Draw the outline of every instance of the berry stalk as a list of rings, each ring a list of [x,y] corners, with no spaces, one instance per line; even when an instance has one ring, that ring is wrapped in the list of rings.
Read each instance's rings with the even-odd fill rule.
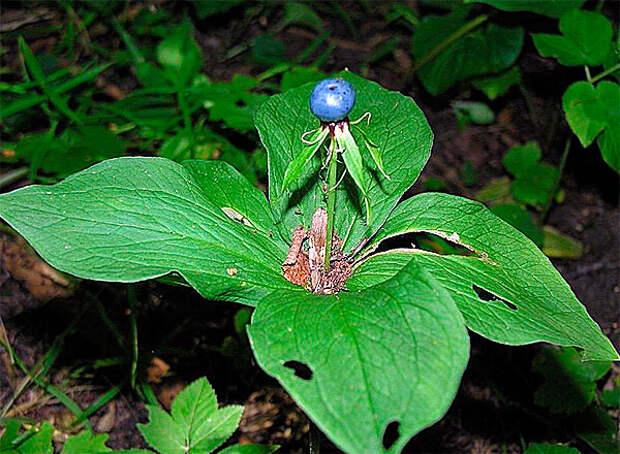
[[[335,197],[336,193],[335,188],[336,184],[337,172],[336,142],[333,136],[330,140],[329,151],[328,177],[327,188],[327,220],[325,244],[324,265],[325,272],[329,272],[330,268],[330,263],[332,248],[332,243],[334,223],[335,203]]]

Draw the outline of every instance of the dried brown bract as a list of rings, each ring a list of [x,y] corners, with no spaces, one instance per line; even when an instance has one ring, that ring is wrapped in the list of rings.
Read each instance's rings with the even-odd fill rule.
[[[336,294],[344,288],[347,278],[351,275],[352,267],[346,256],[341,252],[342,242],[334,231],[332,242],[332,253],[330,261],[330,269],[327,273],[324,268],[326,237],[327,214],[324,209],[320,208],[314,213],[311,228],[306,231],[301,225],[294,230],[291,239],[292,243],[287,256],[282,266],[283,275],[291,283],[303,286],[313,293],[320,294]]]

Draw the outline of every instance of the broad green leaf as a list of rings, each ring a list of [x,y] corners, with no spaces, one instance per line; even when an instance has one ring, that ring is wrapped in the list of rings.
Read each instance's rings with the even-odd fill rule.
[[[575,8],[580,8],[586,0],[465,0],[465,3],[484,3],[504,11],[528,11],[555,18],[558,18],[567,12]]]
[[[574,448],[566,446],[561,445],[557,445],[538,443],[531,443],[528,448],[523,454],[580,454],[580,451]]]
[[[577,136],[584,147],[589,146],[598,135],[597,142],[601,151],[602,156],[609,166],[620,173],[620,86],[614,82],[602,81],[595,87],[584,81],[572,84],[563,95],[563,107],[567,121],[572,130]]]
[[[470,329],[494,341],[512,345],[522,345],[541,341],[568,346],[577,346],[584,349],[584,360],[612,360],[620,358],[613,346],[577,299],[567,284],[535,244],[509,225],[495,216],[480,203],[443,193],[424,193],[411,198],[400,204],[370,246],[375,247],[384,239],[412,232],[427,232],[440,236],[471,250],[475,254],[470,256],[442,256],[414,250],[400,250],[372,256],[357,267],[348,282],[348,288],[353,291],[379,283],[393,275],[410,261],[414,260],[432,274],[447,289],[463,314]]]
[[[247,226],[260,231],[269,236],[275,223],[271,210],[263,193],[226,162],[218,161],[210,162],[207,166],[202,160],[189,160],[183,162],[183,166],[190,171],[195,180],[204,190],[205,197],[214,205],[220,208],[230,218]],[[221,187],[230,189],[225,191],[207,191],[213,187]],[[287,247],[282,242],[281,247]]]
[[[543,252],[549,257],[554,258],[560,258],[577,259],[581,257],[583,253],[583,244],[576,240],[568,236],[561,233],[549,225],[543,227],[543,233],[544,237],[542,247]]]
[[[521,74],[518,66],[516,65],[505,71],[497,75],[488,76],[472,80],[472,85],[483,92],[491,101],[507,93],[510,88],[515,85],[520,83],[521,78]]]
[[[221,194],[221,200],[229,200],[240,215],[263,229],[268,227],[261,222],[269,218],[256,215],[260,208],[247,201],[252,210],[245,210],[238,200],[241,194],[249,194],[247,186],[223,184],[200,176],[211,171],[210,166],[223,167],[213,161],[190,162],[187,167],[162,158],[119,158],[106,161],[74,175],[53,186],[32,186],[0,195],[0,216],[28,240],[42,257],[54,267],[82,278],[122,282],[136,282],[177,272],[207,299],[219,299],[253,305],[265,295],[278,288],[295,288],[283,279],[280,268],[288,250],[283,243],[272,240],[269,235],[236,219],[211,200],[215,193]],[[232,171],[227,169],[229,179]]]
[[[11,454],[53,454],[54,451],[52,443],[54,428],[49,422],[44,422],[38,427],[31,429],[34,433],[33,435],[26,439],[21,443],[17,444],[17,446],[13,446],[14,450],[11,452],[11,446],[6,446],[10,449],[7,451]],[[17,441],[15,438],[13,441]]]
[[[84,431],[76,435],[69,437],[64,444],[61,454],[85,454],[110,452],[113,451],[104,444],[108,438],[108,434],[94,434],[88,431]]]
[[[181,24],[171,27],[170,34],[157,46],[157,57],[158,61],[164,69],[169,80],[174,86],[179,88],[187,86],[198,72],[202,64],[202,57],[200,48],[192,36],[192,28],[188,21]]]
[[[368,191],[372,205],[370,222],[366,224],[363,204],[347,176],[336,192],[336,209],[335,230],[344,241],[344,251],[350,251],[364,238],[370,237],[383,223],[402,195],[415,181],[429,157],[432,144],[432,132],[423,114],[411,98],[384,89],[375,83],[363,79],[349,72],[341,72],[334,76],[344,78],[353,84],[357,93],[357,101],[350,115],[352,121],[358,118],[365,112],[372,112],[370,126],[362,125],[369,139],[379,146],[385,170],[392,180],[386,180],[375,166],[371,156],[364,146],[360,150],[363,161],[373,174]],[[309,98],[313,85],[309,84],[269,98],[257,111],[255,121],[263,144],[268,151],[269,173],[269,197],[276,220],[282,220],[281,229],[287,239],[299,223],[309,227],[314,211],[324,204],[323,184],[318,177],[320,162],[311,161],[306,174],[282,195],[284,173],[290,162],[301,153],[305,146],[301,140],[302,134],[319,127],[319,121],[309,110]],[[358,144],[363,143],[362,138],[352,131]]]
[[[417,65],[429,60],[419,68],[418,75],[425,88],[433,95],[440,95],[457,82],[477,76],[498,73],[512,65],[520,53],[523,42],[524,30],[520,28],[506,28],[492,24],[474,29],[454,41],[448,40],[468,23],[464,9],[459,9],[453,13],[445,16],[428,15],[424,17],[419,27],[416,28],[413,39],[413,54]],[[432,59],[428,60],[438,48],[440,52]]]
[[[559,63],[569,66],[586,65],[591,65],[595,66],[603,64],[608,54],[611,44],[613,33],[610,22],[600,13],[574,9],[561,16],[559,23],[561,35],[541,34],[532,34],[535,46],[540,54],[544,57],[555,57]]]
[[[611,368],[611,363],[607,361],[595,362],[582,362],[580,355],[574,348],[564,348],[562,349],[544,349],[534,358],[532,369],[545,377],[545,381],[536,391],[534,395],[535,404],[549,409],[552,413],[572,414],[583,410],[596,398],[596,381],[602,378]]]
[[[288,292],[276,292],[261,302],[253,315],[252,324],[249,328],[250,339],[258,362],[267,372],[277,378],[304,410],[335,444],[348,453],[399,453],[411,436],[440,419],[447,410],[455,394],[468,359],[469,343],[463,320],[452,299],[433,277],[416,264],[411,263],[386,282],[364,290],[325,296],[307,294],[293,295]],[[383,448],[382,439],[387,425],[397,421],[399,437],[389,450]]]
[[[176,397],[172,404],[171,415],[157,406],[147,406],[150,417],[149,423],[138,425],[139,430],[150,445],[163,454],[207,454],[211,452],[227,440],[237,428],[243,410],[243,406],[229,406],[218,409],[215,393],[206,378],[200,378],[189,385]]]
[[[226,448],[220,451],[219,450],[219,454],[269,454],[278,450],[278,446],[256,445],[234,445]]]

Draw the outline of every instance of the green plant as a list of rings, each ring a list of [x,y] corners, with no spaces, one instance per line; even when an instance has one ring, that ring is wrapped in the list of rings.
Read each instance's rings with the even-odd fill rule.
[[[345,452],[400,452],[411,436],[440,419],[452,402],[468,359],[469,347],[466,327],[494,341],[517,346],[541,341],[583,348],[583,360],[617,360],[617,352],[545,256],[524,236],[476,202],[442,193],[424,193],[397,204],[404,192],[414,183],[428,159],[433,139],[431,129],[413,100],[345,71],[336,75],[352,83],[357,93],[352,119],[371,111],[372,119],[362,132],[351,131],[358,144],[368,139],[377,145],[385,176],[368,148],[361,147],[362,169],[370,177],[365,196],[349,175],[335,188],[332,266],[344,272],[347,291],[316,295],[282,277],[292,270],[304,274],[310,247],[320,258],[328,238],[321,213],[327,197],[319,172],[325,161],[315,154],[301,174],[285,188],[284,171],[306,147],[300,137],[318,125],[308,106],[312,83],[269,98],[256,112],[255,124],[269,156],[269,200],[228,164],[217,161],[185,161],[181,164],[160,158],[121,158],[102,162],[53,186],[32,186],[0,196],[0,215],[23,235],[51,265],[82,278],[132,283],[173,273],[183,278],[204,297],[255,306],[249,331],[251,346],[261,367],[277,378],[322,430]],[[468,251],[463,255],[442,255],[416,249],[379,250],[386,239],[405,236],[414,231],[434,234]],[[383,439],[387,426],[397,427],[399,436],[390,446]]]
[[[562,106],[567,122],[583,147],[588,147],[596,140],[604,160],[613,170],[620,171],[620,87],[616,81],[606,80],[611,77],[620,78],[620,37],[604,14],[578,9],[584,4],[582,0],[559,1],[551,0],[518,1],[484,0],[466,0],[465,4],[484,3],[505,11],[527,11],[559,19],[560,35],[537,33],[531,35],[537,50],[544,57],[554,57],[562,66],[584,66],[586,80],[572,83],[562,96]],[[493,99],[507,92],[510,87],[520,83],[520,71],[514,64],[521,52],[524,36],[524,27],[506,28],[489,22],[493,14],[479,14],[470,19],[471,5],[460,5],[444,16],[427,15],[415,27],[412,44],[412,51],[416,64],[414,70],[425,88],[433,95],[440,95],[458,82],[467,81]],[[596,67],[604,68],[597,75],[591,75],[591,70]]]
[[[536,141],[509,148],[502,161],[506,170],[511,174],[512,178],[504,178],[493,181],[474,194],[476,199],[489,204],[492,212],[522,232],[550,257],[559,258],[579,258],[584,250],[582,244],[568,236],[562,234],[550,226],[544,224],[547,213],[553,201],[560,201],[563,192],[559,185],[563,164],[558,168],[541,161],[542,152]],[[534,215],[529,211],[528,207],[534,210]],[[567,147],[571,146],[569,140]]]
[[[207,454],[213,452],[225,442],[237,428],[243,409],[240,405],[218,408],[215,394],[206,378],[200,378],[189,385],[173,400],[171,415],[156,405],[147,405],[150,419],[148,423],[138,426],[141,433],[152,449],[134,449],[122,451],[114,451],[106,446],[107,434],[94,435],[91,431],[84,431],[67,439],[64,444],[60,454],[101,454],[105,453],[128,454],[152,454],[156,452],[163,454]],[[37,426],[27,425],[31,427],[23,432],[24,421],[16,419],[0,421],[6,430],[0,439],[0,454],[53,454],[52,440],[54,429],[52,425],[46,422]],[[277,450],[278,446],[248,445],[232,445],[217,452],[221,454],[268,454]]]

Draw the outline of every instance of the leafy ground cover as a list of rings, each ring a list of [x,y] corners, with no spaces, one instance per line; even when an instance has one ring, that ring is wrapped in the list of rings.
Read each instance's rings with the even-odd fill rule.
[[[483,98],[457,82],[485,75],[481,65],[471,74],[464,70],[438,87],[429,86],[423,71],[410,78],[428,53],[415,47],[415,31],[446,12],[431,6],[418,12],[400,4],[384,6],[373,23],[358,30],[352,21],[363,22],[371,6],[354,3],[346,13],[336,5],[236,6],[215,13],[197,4],[129,5],[104,11],[78,2],[40,10],[37,23],[18,26],[7,42],[3,112],[5,118],[3,186],[10,190],[31,181],[52,182],[95,161],[125,153],[159,155],[177,160],[188,158],[218,158],[232,164],[259,187],[265,186],[265,157],[252,126],[252,111],[271,94],[323,77],[321,73],[348,67],[391,88],[416,97],[436,136],[435,150],[422,179],[429,188],[483,200],[530,236],[556,263],[606,334],[618,345],[617,304],[617,177],[592,150],[564,152],[571,128],[584,145],[611,135],[614,126],[601,121],[582,133],[565,107],[568,127],[562,123],[562,90],[579,77],[540,57],[532,46],[521,50],[521,38],[508,40],[519,47],[486,72],[504,71],[523,52],[517,66],[523,86],[495,90],[506,94]],[[49,433],[45,420],[57,427],[57,443],[84,425],[110,434],[110,448],[146,447],[136,427],[148,417],[142,404],[172,406],[173,395],[198,376],[207,376],[225,403],[247,404],[237,437],[239,441],[281,444],[287,452],[321,444],[323,452],[336,452],[277,385],[253,366],[245,331],[249,311],[215,303],[207,307],[194,293],[152,283],[130,288],[81,282],[73,296],[33,310],[22,310],[52,296],[44,291],[34,298],[37,279],[58,292],[70,292],[77,282],[38,263],[9,233],[3,237],[3,266],[11,275],[4,281],[2,313],[6,325],[3,408],[6,416],[28,417],[27,423]],[[517,352],[473,337],[471,364],[453,408],[443,421],[414,440],[404,452],[482,452],[486,449],[540,452],[542,443],[567,442],[584,451],[614,446],[605,430],[586,432],[579,430],[579,418],[599,421],[604,429],[613,421],[617,370],[570,372],[548,364],[570,365],[571,353],[548,353],[546,362],[535,347],[520,347]],[[502,33],[520,33],[501,15],[488,25],[488,18],[455,11],[449,17],[458,32],[473,27],[466,41],[498,44]],[[577,415],[545,405],[545,379],[576,376],[578,402]],[[435,250],[458,251],[457,245],[433,236],[402,239]],[[539,82],[540,66],[568,83],[561,89]],[[46,39],[36,35],[43,21],[53,39],[46,52],[30,52]],[[234,220],[260,228],[264,223],[259,214]],[[69,58],[75,68],[57,63],[46,71],[46,59]],[[541,20],[540,27],[549,34],[557,33],[557,22]],[[465,102],[486,106],[482,116]],[[424,67],[429,72],[442,52],[437,53]],[[256,263],[275,252],[265,247]],[[17,4],[12,9],[26,18],[30,15]],[[183,24],[169,34],[169,21]],[[598,106],[597,92],[585,94]],[[160,270],[140,270],[136,273],[161,274]],[[473,84],[488,88],[489,79]],[[85,158],[77,162],[62,153]],[[35,272],[18,274],[29,265]],[[486,17],[491,9],[475,10]],[[442,98],[429,96],[446,90]],[[285,115],[278,124],[288,127]]]

